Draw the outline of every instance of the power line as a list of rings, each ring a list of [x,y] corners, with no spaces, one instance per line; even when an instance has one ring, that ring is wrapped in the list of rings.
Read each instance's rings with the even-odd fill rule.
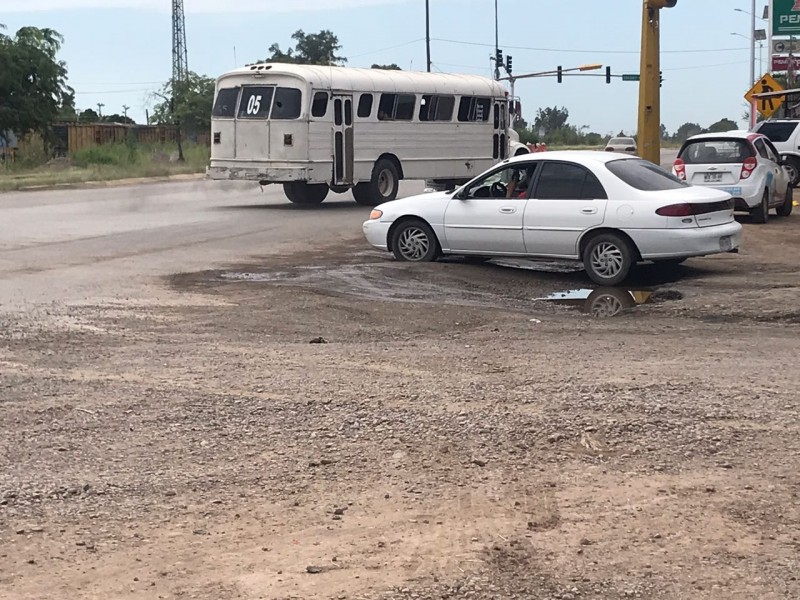
[[[93,91],[76,91],[75,93],[76,95],[83,94],[108,94],[127,93],[144,92],[148,92],[152,90],[149,88],[139,88],[137,89],[111,90]]]
[[[633,50],[629,51],[623,50],[579,50],[517,46],[505,45],[504,47],[508,49],[537,51],[542,52],[574,53],[587,54],[639,54],[640,50]],[[725,52],[734,51],[749,50],[749,48],[743,48],[723,48],[707,49],[685,50],[661,50],[661,54],[698,53]],[[493,48],[493,44],[436,38],[432,38],[432,41],[475,46]]]
[[[425,37],[413,40],[395,45],[366,52],[350,56],[350,58],[357,58],[390,50],[406,46],[423,41],[425,41]]]

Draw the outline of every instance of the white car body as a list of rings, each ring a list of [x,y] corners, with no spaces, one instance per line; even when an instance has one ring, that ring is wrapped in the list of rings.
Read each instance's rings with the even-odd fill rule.
[[[729,193],[733,196],[737,210],[752,212],[760,210],[765,191],[769,198],[767,209],[781,207],[785,202],[791,179],[790,173],[784,168],[777,150],[767,137],[761,134],[744,131],[730,131],[728,132],[700,134],[689,138],[683,144],[673,167],[673,173],[692,185],[710,187]],[[725,152],[735,151],[734,145],[747,152],[748,156],[726,156]],[[743,163],[749,158],[755,161],[755,168],[748,172]],[[702,153],[712,151],[713,156],[703,158]]]
[[[581,260],[584,247],[594,234],[605,233],[621,234],[635,246],[635,260],[675,260],[737,250],[740,241],[741,225],[734,220],[730,194],[716,190],[694,187],[683,184],[653,164],[637,158],[596,151],[558,151],[525,155],[506,160],[453,192],[428,193],[381,204],[362,226],[368,242],[376,248],[391,250],[393,226],[409,218],[427,223],[435,234],[442,254],[535,257]],[[535,175],[531,198],[479,197],[463,197],[481,187],[480,183],[506,167],[536,168],[537,175],[547,163],[580,166],[595,176],[605,192],[606,198],[536,199],[541,177]],[[636,161],[641,168],[656,169],[676,187],[657,191],[643,191],[628,184],[606,167],[613,161]],[[663,216],[655,212],[668,205],[715,206],[714,210],[695,215]]]

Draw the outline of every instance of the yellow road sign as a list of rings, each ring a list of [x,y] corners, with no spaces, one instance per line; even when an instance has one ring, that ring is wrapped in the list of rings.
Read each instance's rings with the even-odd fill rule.
[[[748,103],[752,103],[754,99],[754,95],[766,93],[783,91],[784,89],[768,72],[756,81],[756,82],[744,96]],[[775,96],[777,97],[755,98],[757,111],[766,118],[772,116],[776,110],[780,107],[784,100],[783,96]]]

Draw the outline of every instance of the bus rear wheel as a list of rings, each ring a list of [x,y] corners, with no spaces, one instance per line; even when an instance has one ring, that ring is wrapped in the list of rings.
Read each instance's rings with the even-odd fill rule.
[[[306,205],[313,204],[320,204],[327,196],[329,189],[326,184],[309,184],[303,181],[283,183],[284,192],[287,198],[293,203]]]
[[[380,159],[376,163],[373,169],[370,182],[356,184],[353,189],[353,195],[356,202],[361,205],[368,206],[375,206],[395,199],[399,189],[399,176],[397,168],[392,160],[384,159]]]

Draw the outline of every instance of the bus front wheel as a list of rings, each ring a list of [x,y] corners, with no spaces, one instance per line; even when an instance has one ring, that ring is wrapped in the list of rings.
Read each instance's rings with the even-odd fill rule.
[[[353,195],[356,202],[361,205],[370,206],[375,206],[395,199],[397,195],[399,187],[399,176],[397,168],[392,160],[384,159],[380,159],[376,163],[373,169],[370,182],[356,184],[353,189]]]
[[[326,184],[309,184],[303,181],[299,181],[283,184],[285,196],[293,203],[309,205],[310,204],[319,204],[325,199],[328,193],[329,189]]]

